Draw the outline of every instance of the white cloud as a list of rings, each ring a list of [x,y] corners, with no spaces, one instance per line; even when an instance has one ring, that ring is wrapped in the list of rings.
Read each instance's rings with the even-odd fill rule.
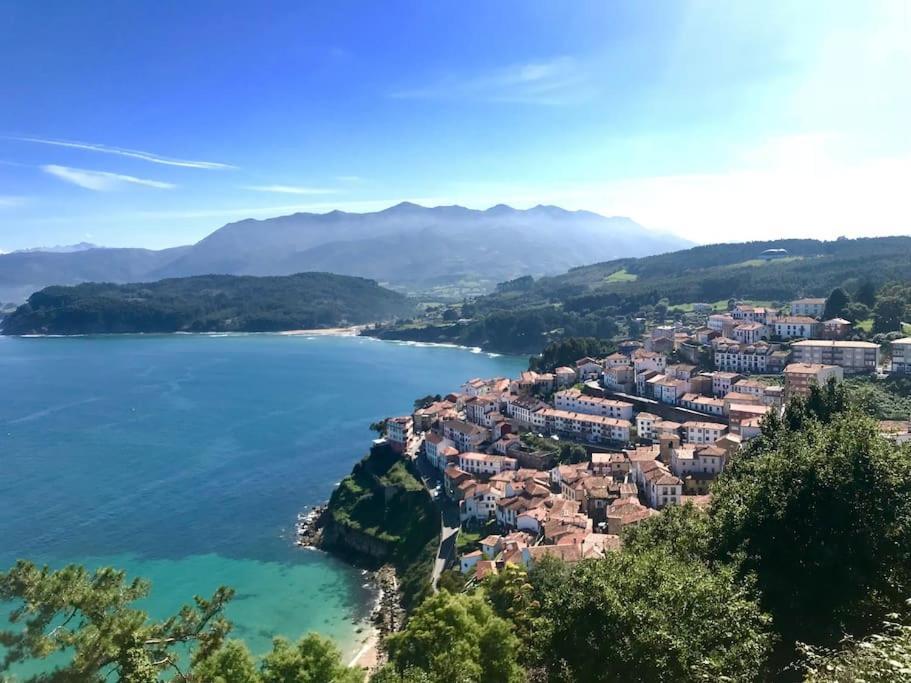
[[[45,138],[8,136],[4,139],[21,141],[96,152],[138,159],[157,164],[180,167],[215,170],[237,168],[231,165],[217,162],[190,160],[171,158],[144,151],[127,149],[98,144],[50,139]]]
[[[329,188],[323,188],[300,186],[281,185],[269,185],[245,186],[240,189],[251,191],[299,195],[322,195],[335,193],[337,190]]]
[[[43,165],[41,170],[60,179],[84,188],[97,191],[108,191],[118,189],[127,184],[133,184],[161,189],[172,189],[177,186],[171,183],[146,179],[115,173],[80,169],[57,165]]]
[[[801,135],[770,139],[767,143],[744,154],[738,166],[727,171],[632,178],[600,183],[580,183],[540,194],[541,200],[572,208],[590,209],[606,215],[625,215],[649,227],[667,230],[701,243],[795,237],[833,239],[839,236],[864,236],[911,234],[911,206],[907,201],[907,178],[911,177],[911,155],[857,159],[840,156],[837,139],[826,135]]]
[[[427,85],[413,88],[406,88],[389,93],[391,97],[401,99],[475,99],[496,102],[506,102],[553,105],[571,104],[586,100],[593,94],[593,87],[586,68],[571,56],[561,56],[547,60],[510,65],[479,74],[468,76],[444,76]]]

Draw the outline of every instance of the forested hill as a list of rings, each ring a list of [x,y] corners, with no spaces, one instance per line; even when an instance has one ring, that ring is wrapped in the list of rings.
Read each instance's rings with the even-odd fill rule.
[[[877,285],[911,278],[911,237],[885,237],[828,241],[808,240],[783,240],[709,245],[637,259],[621,259],[575,268],[561,275],[501,284],[496,293],[478,299],[477,304],[482,311],[508,307],[513,300],[520,299],[528,303],[562,303],[573,309],[586,308],[599,303],[625,308],[629,312],[642,305],[666,299],[670,305],[735,298],[784,301],[801,296],[826,296],[832,288],[853,280],[871,280]],[[767,260],[760,255],[768,249],[785,249],[787,256]]]
[[[169,279],[156,282],[131,284],[89,283],[68,287],[52,286],[35,293],[2,323],[2,333],[9,334],[160,333],[182,331],[274,331],[331,327],[392,319],[412,312],[412,302],[403,295],[381,287],[374,280],[323,273],[301,273],[287,276],[265,277],[214,275]]]
[[[719,303],[731,298],[782,303],[801,297],[825,297],[837,286],[854,293],[862,283],[877,288],[889,282],[911,281],[911,237],[824,240],[787,240],[709,245],[653,256],[619,259],[575,268],[561,275],[540,278],[524,277],[499,284],[496,291],[459,306],[443,307],[438,318],[423,321],[427,324],[389,327],[373,332],[380,337],[439,342],[452,342],[504,352],[539,353],[548,341],[570,336],[609,339],[619,334],[635,335],[631,319],[651,316],[654,307],[685,307],[696,302]],[[766,258],[762,253],[770,249],[779,250],[776,258]]]

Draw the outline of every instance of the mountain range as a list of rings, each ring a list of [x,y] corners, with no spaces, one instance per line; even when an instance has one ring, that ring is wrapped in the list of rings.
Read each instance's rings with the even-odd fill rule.
[[[33,292],[50,285],[66,285],[92,281],[126,283],[205,274],[284,275],[310,270],[371,278],[400,291],[453,298],[490,291],[496,283],[526,275],[536,276],[560,273],[575,266],[610,259],[657,254],[691,246],[685,239],[648,230],[626,217],[607,217],[585,211],[569,211],[553,206],[538,206],[524,211],[500,204],[484,211],[455,206],[424,207],[405,202],[380,211],[360,214],[337,211],[322,214],[301,213],[262,220],[247,219],[223,226],[195,244],[161,250],[118,248],[90,248],[72,251],[26,251],[0,255],[0,301],[22,301]]]

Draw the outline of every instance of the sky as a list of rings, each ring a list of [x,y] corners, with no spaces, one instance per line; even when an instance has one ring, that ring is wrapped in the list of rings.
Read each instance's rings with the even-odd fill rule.
[[[345,1],[134,0],[130,1],[0,0],[0,251],[78,242],[156,248],[193,243],[227,222],[307,211],[373,211],[403,201],[484,208],[503,202],[523,209],[540,203],[629,217],[645,226],[704,243],[764,238],[911,235],[911,4],[905,0],[622,1],[466,0],[357,2]]]

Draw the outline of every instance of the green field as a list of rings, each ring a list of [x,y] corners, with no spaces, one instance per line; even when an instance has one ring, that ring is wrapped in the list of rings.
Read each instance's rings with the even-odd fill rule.
[[[800,256],[791,256],[774,259],[766,259],[756,258],[723,266],[725,268],[754,267],[761,267],[766,266],[772,263],[787,263],[802,260],[806,257]]]
[[[612,273],[603,280],[607,283],[628,282],[635,281],[639,278],[636,274],[627,272],[625,268],[616,271]]]
[[[685,313],[692,313],[695,303],[707,303],[711,304],[715,312],[725,312],[727,308],[728,299],[723,299],[712,302],[692,302],[681,304],[676,304],[669,307],[668,311],[679,311]],[[770,301],[744,300],[743,303],[755,306],[766,307],[773,307],[774,302]]]

